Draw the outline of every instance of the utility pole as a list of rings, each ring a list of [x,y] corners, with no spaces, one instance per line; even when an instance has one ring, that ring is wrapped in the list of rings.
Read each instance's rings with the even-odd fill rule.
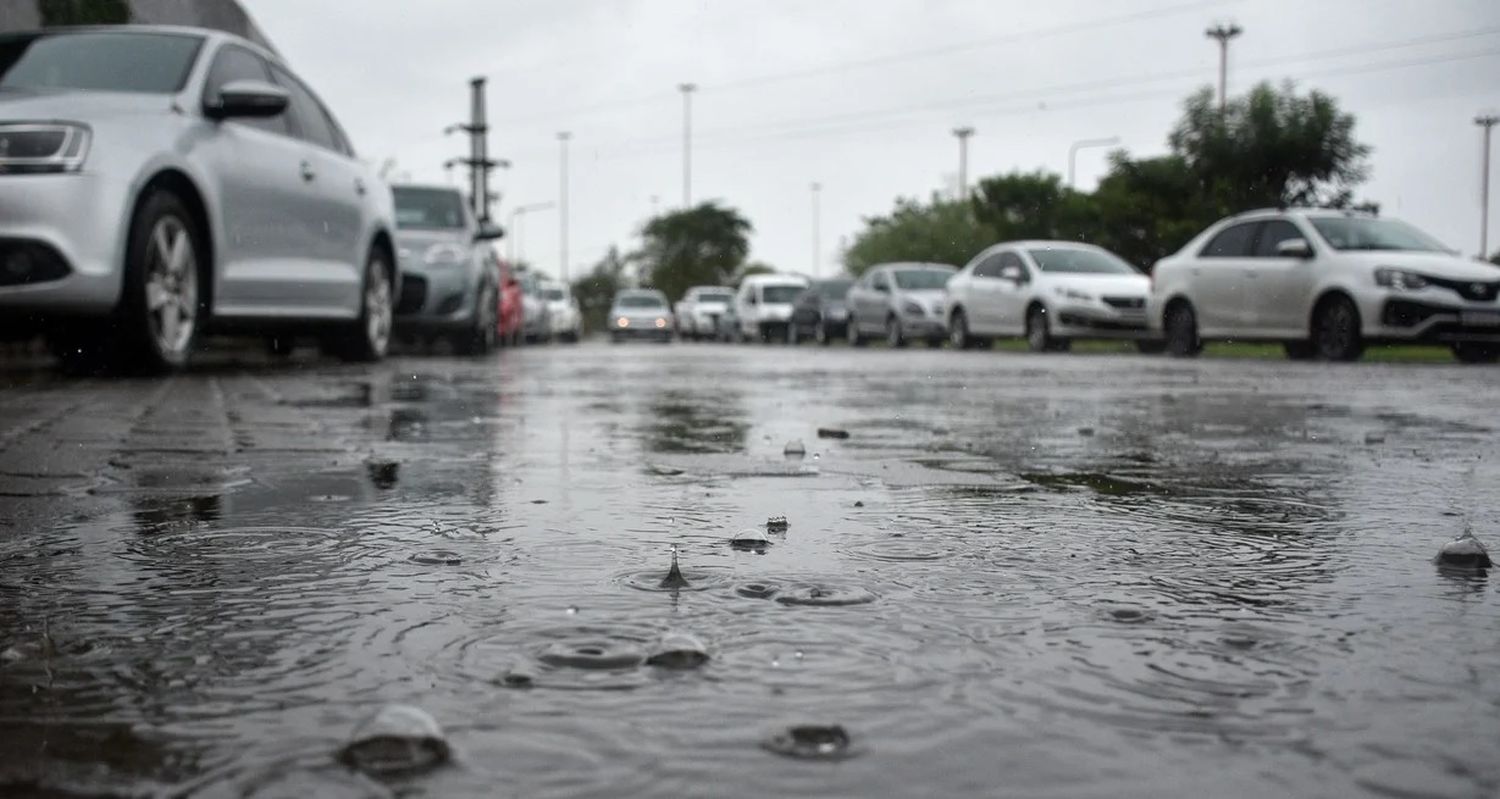
[[[1229,42],[1240,35],[1244,30],[1236,24],[1231,23],[1227,26],[1221,23],[1204,31],[1207,37],[1218,41],[1220,49],[1219,88],[1219,104],[1221,117],[1225,111],[1227,103],[1227,55]]]
[[[1481,240],[1479,256],[1482,261],[1489,258],[1487,235],[1489,219],[1489,190],[1491,135],[1493,127],[1500,121],[1500,116],[1489,114],[1476,117],[1475,123],[1483,128],[1483,142],[1481,188]]]
[[[816,279],[820,277],[821,263],[820,218],[820,195],[822,184],[814,181],[811,185],[812,205],[812,233],[813,255],[812,265],[813,277]]]
[[[968,140],[976,131],[971,127],[960,127],[953,130],[953,134],[959,139],[959,166],[957,195],[959,200],[966,199],[968,194]]]
[[[470,135],[470,155],[468,159],[454,159],[459,163],[466,164],[470,169],[471,206],[475,217],[482,222],[491,221],[490,204],[493,198],[489,189],[489,173],[497,168],[506,168],[510,165],[508,161],[496,161],[489,158],[487,137],[488,129],[485,96],[485,78],[477,77],[471,80],[471,118],[469,123],[451,126],[443,131],[448,134],[461,129]]]
[[[692,106],[691,101],[692,95],[698,88],[696,84],[690,83],[683,83],[678,86],[683,98],[683,211],[691,207],[691,128]]]
[[[1075,187],[1076,167],[1076,158],[1078,151],[1085,148],[1114,146],[1120,143],[1118,135],[1105,138],[1086,139],[1073,142],[1069,147],[1067,177],[1067,184],[1069,188]]]
[[[569,270],[569,175],[568,144],[572,133],[564,131],[557,134],[560,145],[560,189],[559,193],[560,211],[560,264],[559,271],[561,282],[568,286]]]

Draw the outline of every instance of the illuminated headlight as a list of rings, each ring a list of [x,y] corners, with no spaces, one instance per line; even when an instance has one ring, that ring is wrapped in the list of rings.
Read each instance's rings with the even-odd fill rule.
[[[630,320],[626,317],[621,317],[617,318],[616,323],[617,327],[622,328],[628,328],[630,325]]]
[[[908,300],[903,303],[902,309],[905,314],[916,316],[926,316],[926,309],[921,305],[914,301]]]
[[[1391,268],[1378,268],[1375,272],[1375,280],[1377,285],[1399,291],[1419,290],[1428,286],[1429,282],[1424,276],[1408,271]]]
[[[468,254],[465,248],[452,244],[436,244],[429,247],[424,253],[423,260],[428,265],[457,265],[463,263]]]
[[[91,131],[85,126],[69,123],[0,123],[0,174],[26,174],[75,172],[81,169],[89,151],[91,142]]]
[[[1068,299],[1078,301],[1089,301],[1093,299],[1091,295],[1085,292],[1079,290],[1066,287],[1057,287],[1055,290],[1058,296]]]
[[[666,327],[668,322],[663,318],[657,318],[655,321],[656,328],[661,329]]]

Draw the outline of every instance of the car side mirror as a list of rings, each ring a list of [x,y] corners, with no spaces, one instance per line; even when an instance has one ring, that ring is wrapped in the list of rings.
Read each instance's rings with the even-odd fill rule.
[[[890,289],[887,285],[883,284],[875,284],[873,287],[875,291],[881,293],[886,294],[890,293]]]
[[[1019,285],[1026,282],[1025,272],[1019,267],[1011,265],[1001,268],[998,274],[998,278],[1012,282]]]
[[[502,238],[506,235],[504,229],[498,225],[490,221],[486,220],[479,223],[474,239],[476,242],[497,240]]]
[[[219,90],[216,102],[206,105],[204,114],[214,119],[251,118],[266,118],[280,115],[287,110],[291,96],[285,89],[264,81],[250,80],[237,80],[225,83]]]
[[[1278,255],[1285,257],[1308,259],[1314,255],[1309,243],[1304,238],[1290,238],[1277,243],[1276,251]]]

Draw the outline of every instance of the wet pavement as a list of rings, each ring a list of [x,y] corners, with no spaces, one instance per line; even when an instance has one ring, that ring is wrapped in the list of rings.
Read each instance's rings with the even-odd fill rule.
[[[68,380],[45,373],[0,372],[0,794],[60,796],[891,796],[1495,796],[1500,787],[1500,575],[1437,569],[1433,555],[1464,530],[1500,543],[1500,370],[1451,366],[1342,365],[991,353],[590,344],[506,352],[494,359],[402,358],[374,367],[219,362],[169,380]],[[410,752],[421,768],[354,770],[366,755],[385,765]],[[418,728],[409,742],[387,731],[405,722]]]

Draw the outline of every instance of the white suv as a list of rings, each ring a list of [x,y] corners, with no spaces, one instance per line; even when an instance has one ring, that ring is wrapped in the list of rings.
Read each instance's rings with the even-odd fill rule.
[[[1151,324],[1165,335],[1168,351],[1177,356],[1197,355],[1206,339],[1282,341],[1289,357],[1346,361],[1358,359],[1367,344],[1381,342],[1417,342],[1449,345],[1459,361],[1488,364],[1500,358],[1500,268],[1461,258],[1431,237],[1406,223],[1362,213],[1330,210],[1288,209],[1248,212],[1217,223],[1155,267],[1148,314]]]

